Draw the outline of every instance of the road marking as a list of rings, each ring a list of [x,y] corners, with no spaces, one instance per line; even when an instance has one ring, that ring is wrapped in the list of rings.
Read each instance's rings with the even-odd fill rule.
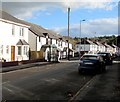
[[[0,85],[2,85],[10,82],[11,81],[8,81],[0,83]]]
[[[60,80],[53,78],[49,79],[44,79],[44,81],[48,82],[53,84],[59,81],[60,81]]]
[[[68,102],[72,102],[76,100],[74,99],[76,99],[79,94],[80,96],[80,92],[84,90],[84,89],[89,87],[92,82],[98,79],[100,75],[97,75],[95,76],[91,79],[81,88],[79,90],[69,101],[68,99]]]
[[[14,94],[13,90],[12,90],[8,88],[3,86],[3,90],[4,89],[12,93],[13,94]]]
[[[34,95],[35,94],[31,92],[21,88],[15,86],[10,84],[6,84],[8,85],[3,86],[3,90],[4,89],[15,95],[19,95],[21,97],[28,99],[32,98]]]
[[[113,61],[113,63],[120,63],[120,61]]]

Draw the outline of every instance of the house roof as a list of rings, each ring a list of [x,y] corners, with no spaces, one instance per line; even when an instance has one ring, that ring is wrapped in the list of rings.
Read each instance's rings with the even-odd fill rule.
[[[98,45],[103,46],[103,44],[99,42],[96,42]]]
[[[26,21],[21,20],[21,22],[23,22],[31,27],[28,29],[35,34],[39,36],[44,37],[45,36],[44,33],[47,33],[47,30],[46,30],[40,26]]]
[[[11,21],[17,23],[23,24],[29,26],[30,26],[29,29],[30,31],[39,36],[44,37],[46,36],[43,34],[46,34],[50,37],[48,38],[51,38],[59,40],[60,38],[64,41],[66,41],[63,36],[60,35],[55,32],[44,28],[39,25],[35,24],[22,20],[19,19],[11,15],[6,12],[2,11],[0,11],[0,14],[2,14],[2,17],[1,18],[5,20]]]
[[[16,45],[30,45],[23,39],[19,39],[19,40]]]
[[[104,45],[108,48],[113,48],[113,47],[106,43]]]
[[[50,38],[58,39],[62,37],[62,36],[59,35],[55,32],[51,30],[47,30]]]
[[[117,46],[113,44],[112,45],[115,49]]]
[[[88,39],[81,39],[81,44],[95,44],[93,42]]]
[[[11,15],[6,12],[0,10],[0,14],[1,14],[0,18],[6,20],[11,21],[15,23],[16,23],[27,25],[23,22],[20,21],[22,20],[15,18],[17,17],[15,17]]]

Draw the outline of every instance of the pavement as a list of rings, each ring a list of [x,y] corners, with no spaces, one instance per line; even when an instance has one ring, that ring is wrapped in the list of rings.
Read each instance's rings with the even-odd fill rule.
[[[79,90],[74,97],[73,97],[68,101],[70,102],[81,101],[85,100],[83,101],[90,101],[88,100],[93,101],[93,100],[102,101],[118,101],[116,102],[120,101],[120,58],[118,58],[114,61],[112,62],[114,62],[113,65],[107,67],[107,71],[104,73],[97,75],[94,77],[89,81],[80,89]]]
[[[1,68],[0,73],[9,72],[10,71],[19,70],[32,67],[37,66],[42,66],[50,64],[53,64],[57,62],[52,63],[54,62],[36,62],[36,63],[22,64],[17,66],[5,67]]]
[[[0,69],[0,73],[8,72],[11,71],[23,69],[32,67],[37,66],[42,66],[50,64],[58,63],[71,62],[78,62],[77,58],[78,59],[77,57],[74,58],[70,58],[70,60],[64,59],[60,60],[57,62],[38,62],[26,64],[22,64],[17,66],[3,67]]]

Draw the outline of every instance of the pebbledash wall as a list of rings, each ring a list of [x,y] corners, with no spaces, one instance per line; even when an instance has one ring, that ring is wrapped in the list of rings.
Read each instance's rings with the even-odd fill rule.
[[[20,40],[23,40],[28,43],[28,26],[26,25],[13,22],[1,19],[0,20],[0,36],[1,34],[0,41],[0,58],[1,60],[12,61],[24,60],[28,60],[29,58],[28,53],[29,49],[29,45],[23,45],[25,44],[21,45],[17,44]],[[18,46],[21,46],[21,48],[19,47],[18,49]]]

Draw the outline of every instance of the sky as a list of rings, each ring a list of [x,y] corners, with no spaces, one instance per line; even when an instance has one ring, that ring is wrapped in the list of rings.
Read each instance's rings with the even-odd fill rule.
[[[19,0],[2,0],[1,5],[2,3],[2,10],[7,12],[12,15],[20,19],[39,25],[43,27],[44,28],[52,30],[61,35],[66,36],[68,35],[68,7],[70,7],[70,36],[73,37],[92,37],[112,35],[118,35],[118,4],[119,0]],[[81,23],[81,28],[80,26]],[[81,35],[80,33],[81,31]]]

